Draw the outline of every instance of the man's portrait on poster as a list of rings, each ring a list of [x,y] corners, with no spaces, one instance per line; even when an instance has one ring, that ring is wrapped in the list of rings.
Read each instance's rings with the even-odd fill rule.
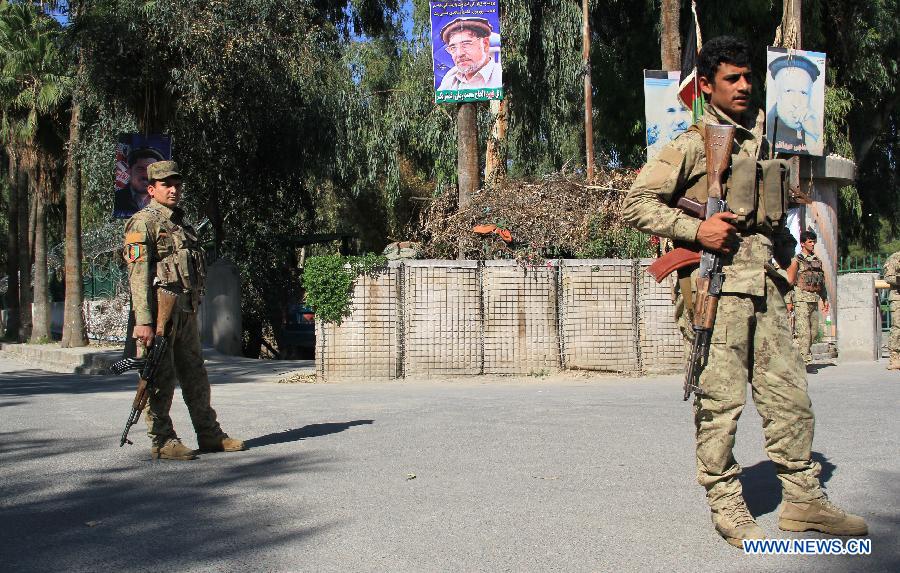
[[[149,202],[147,168],[155,162],[167,160],[171,157],[171,144],[168,135],[121,134],[116,147],[115,170],[115,190],[113,210],[113,218],[129,218],[135,213],[145,207]]]
[[[782,54],[769,50],[766,133],[776,152],[783,152],[792,154],[821,155],[824,149],[823,126],[824,98],[824,53],[820,59],[815,57],[816,53],[808,53],[810,57],[803,53],[793,52]]]
[[[495,58],[495,54],[499,54],[499,35],[495,33],[493,25],[486,18],[474,17],[459,17],[445,24],[440,31],[440,38],[443,43],[442,47],[435,46],[435,50],[442,49],[452,58],[453,66],[440,79],[438,90],[451,90],[485,88],[502,88],[502,66]],[[436,53],[434,62],[439,63],[442,58]]]

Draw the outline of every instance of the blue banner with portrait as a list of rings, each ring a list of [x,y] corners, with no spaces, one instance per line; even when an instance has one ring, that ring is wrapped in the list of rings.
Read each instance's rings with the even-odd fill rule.
[[[452,103],[503,99],[500,26],[498,1],[481,0],[430,1],[435,98],[436,103]]]

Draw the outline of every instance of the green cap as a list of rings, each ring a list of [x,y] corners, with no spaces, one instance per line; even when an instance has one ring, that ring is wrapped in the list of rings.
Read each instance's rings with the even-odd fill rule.
[[[147,167],[147,177],[151,180],[162,180],[168,177],[175,177],[182,178],[178,164],[174,161],[169,160],[165,161],[158,161],[152,164]]]

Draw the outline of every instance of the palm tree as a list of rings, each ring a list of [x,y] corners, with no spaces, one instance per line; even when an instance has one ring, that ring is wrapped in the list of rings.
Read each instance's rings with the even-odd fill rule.
[[[59,186],[57,173],[62,155],[63,110],[73,82],[67,71],[66,61],[60,49],[61,26],[30,3],[12,3],[2,0],[0,4],[0,106],[3,112],[0,134],[18,152],[28,177],[35,207],[34,260],[35,264],[34,301],[31,341],[50,339],[50,314],[45,227],[45,209],[58,195]],[[21,273],[20,287],[28,281],[28,276]],[[22,310],[27,317],[27,308],[22,304]]]

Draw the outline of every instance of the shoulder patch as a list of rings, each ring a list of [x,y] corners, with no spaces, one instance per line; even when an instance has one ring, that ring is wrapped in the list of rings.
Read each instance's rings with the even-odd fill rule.
[[[643,180],[643,186],[648,189],[653,190],[661,189],[668,179],[679,169],[684,157],[683,152],[675,146],[670,144],[664,147],[654,159],[642,170],[640,175]]]
[[[147,251],[145,246],[140,244],[128,244],[125,250],[125,259],[130,263],[143,262],[147,260]]]

